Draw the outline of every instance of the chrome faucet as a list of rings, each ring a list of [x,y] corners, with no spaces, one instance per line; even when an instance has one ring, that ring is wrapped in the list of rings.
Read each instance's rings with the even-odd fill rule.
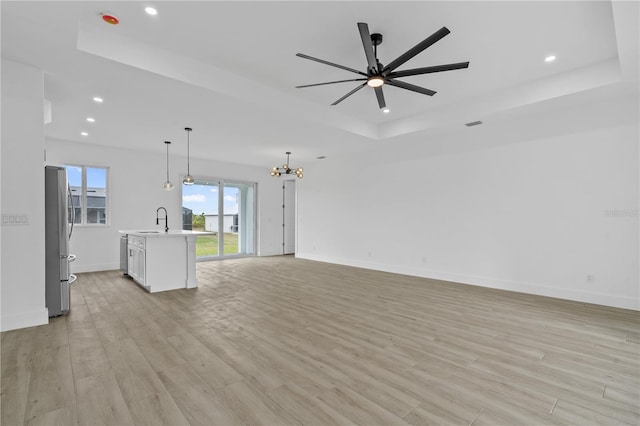
[[[166,208],[162,207],[159,207],[156,212],[156,224],[159,225],[159,212],[160,210],[164,210],[165,216],[164,218],[165,222],[165,232],[168,232],[169,228],[168,227],[168,217]]]

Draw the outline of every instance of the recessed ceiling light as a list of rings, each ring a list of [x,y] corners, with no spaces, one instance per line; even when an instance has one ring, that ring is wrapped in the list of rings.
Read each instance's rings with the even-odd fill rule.
[[[556,60],[556,56],[554,55],[550,55],[548,56],[544,59],[546,63],[552,62]]]
[[[153,16],[157,15],[157,10],[155,8],[151,7],[146,7],[145,10],[146,13]]]
[[[91,123],[95,122],[95,119],[91,117],[87,117],[86,120],[87,122],[91,122]]]
[[[389,108],[385,108],[381,110],[383,111],[382,112],[386,114],[390,113],[390,109]]]
[[[93,100],[97,103],[101,103],[103,102],[103,98],[99,97],[96,96],[95,98],[94,96]]]
[[[79,133],[83,136],[88,136],[88,133],[83,131],[84,132]]]

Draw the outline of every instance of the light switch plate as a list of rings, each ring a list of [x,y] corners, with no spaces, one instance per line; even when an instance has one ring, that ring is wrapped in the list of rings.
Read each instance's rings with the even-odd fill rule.
[[[17,214],[7,214],[3,213],[1,217],[1,225],[4,226],[27,225],[29,223],[28,219],[28,215],[23,213]]]

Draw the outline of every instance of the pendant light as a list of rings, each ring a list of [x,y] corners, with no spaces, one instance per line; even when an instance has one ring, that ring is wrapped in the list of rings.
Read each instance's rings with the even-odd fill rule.
[[[286,163],[282,165],[282,168],[277,167],[273,167],[270,172],[270,175],[274,177],[278,177],[284,174],[295,174],[299,178],[303,178],[303,168],[294,168],[289,165],[289,159],[291,152],[286,152],[287,158]]]
[[[193,177],[190,174],[190,141],[189,137],[190,133],[192,130],[192,128],[186,127],[184,129],[187,133],[187,142],[188,154],[187,158],[188,162],[188,167],[187,174],[184,178],[183,180],[183,184],[188,185],[193,185],[195,181]]]
[[[163,184],[163,188],[168,191],[170,191],[174,189],[174,185],[170,182],[169,177],[169,145],[172,143],[169,141],[165,141],[166,147],[166,175],[167,181]]]

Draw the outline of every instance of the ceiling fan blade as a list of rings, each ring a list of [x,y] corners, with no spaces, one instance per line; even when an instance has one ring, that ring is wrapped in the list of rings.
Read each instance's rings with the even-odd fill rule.
[[[383,75],[388,75],[389,73],[409,60],[450,33],[450,32],[446,27],[442,27],[442,28],[431,35],[388,64],[383,70]]]
[[[296,86],[294,87],[298,88],[303,88],[317,86],[346,82],[363,81],[368,80],[365,78],[360,78],[356,79],[352,79],[335,81],[320,83],[304,85]]]
[[[366,23],[358,23],[357,25],[359,30],[365,53],[368,65],[368,69],[370,73],[377,73],[377,61],[374,54],[374,50],[368,26]]]
[[[380,109],[382,109],[386,107],[386,105],[383,93],[382,87],[378,87],[374,88],[375,92],[378,102]]]
[[[393,78],[410,76],[454,70],[468,68],[470,62],[461,62],[459,63],[455,63],[443,65],[434,66],[412,69],[394,72],[389,73],[386,78]]]
[[[357,87],[339,99],[330,105],[332,105],[332,106],[336,105],[345,99],[364,87],[367,83],[366,82],[361,85]]]
[[[427,95],[432,96],[437,92],[432,90],[420,87],[415,85],[400,81],[387,79],[386,82],[387,84],[412,91]]]
[[[301,53],[297,53],[296,56],[318,62],[327,65],[339,68],[365,76],[367,76],[367,74],[357,70],[344,66],[330,62],[320,59],[309,56]]]

